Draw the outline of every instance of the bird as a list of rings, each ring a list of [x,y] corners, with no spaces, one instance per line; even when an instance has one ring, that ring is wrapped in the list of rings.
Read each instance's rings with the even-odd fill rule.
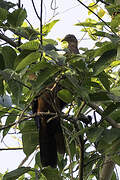
[[[65,106],[67,105],[66,102],[63,101],[57,97],[57,92],[62,89],[62,87],[58,82],[58,85],[55,81],[54,83],[50,84],[42,93],[34,98],[32,105],[32,109],[33,113],[36,113],[35,120],[37,127],[39,130],[39,137],[40,153],[40,157],[41,163],[43,167],[50,166],[53,168],[56,168],[57,166],[57,161],[58,159],[57,152],[64,155],[66,150],[65,145],[65,141],[62,129],[60,122],[60,118],[57,116],[58,117],[54,117],[50,114],[52,113],[56,113],[56,112],[60,113]],[[68,42],[68,48],[70,52],[75,54],[79,53],[78,46],[78,42],[75,36],[71,34],[67,34],[62,41],[63,42],[64,41]],[[36,115],[40,113],[41,112],[48,112],[47,114],[43,115]]]
[[[76,37],[74,36],[76,35],[70,34],[69,34],[65,36],[63,40],[62,38],[62,42],[65,41],[68,43],[68,50],[69,50],[71,54],[79,54],[78,43],[78,41]]]

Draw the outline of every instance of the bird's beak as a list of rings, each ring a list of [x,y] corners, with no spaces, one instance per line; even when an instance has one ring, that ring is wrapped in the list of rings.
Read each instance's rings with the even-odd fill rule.
[[[66,38],[65,38],[60,41],[62,42],[66,41]]]

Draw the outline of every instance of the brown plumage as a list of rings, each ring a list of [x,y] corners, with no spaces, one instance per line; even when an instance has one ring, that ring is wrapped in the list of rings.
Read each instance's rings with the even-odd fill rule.
[[[63,134],[62,129],[60,124],[60,120],[59,118],[51,118],[52,116],[50,115],[45,115],[41,116],[36,116],[35,119],[37,126],[39,129],[40,140],[39,138],[40,146],[40,154],[41,162],[43,167],[48,166],[54,167],[54,169],[57,165],[57,152],[64,154],[65,152],[65,143]],[[50,90],[43,91],[45,92],[42,95],[38,96],[34,99],[32,109],[33,109],[33,113],[46,112],[55,113],[58,112],[56,111],[61,112],[64,107],[67,104],[61,100],[57,97],[57,93],[62,87],[58,84],[55,86],[54,82],[53,84],[46,88]],[[65,37],[62,41],[67,41],[68,43],[68,47],[71,53],[75,53],[75,54],[79,53],[77,46],[78,44],[77,40],[75,36],[70,34],[66,36]],[[50,118],[52,119],[49,121],[51,122],[47,122]]]

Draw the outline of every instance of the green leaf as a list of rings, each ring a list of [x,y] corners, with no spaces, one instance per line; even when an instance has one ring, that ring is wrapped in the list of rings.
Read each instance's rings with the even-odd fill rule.
[[[0,68],[2,71],[5,67],[5,64],[4,59],[2,54],[0,54]]]
[[[68,103],[72,102],[73,98],[72,94],[70,93],[71,92],[66,89],[61,89],[63,90],[60,90],[57,94],[58,97],[63,101],[67,103]]]
[[[39,143],[39,138],[37,130],[35,123],[35,121],[33,120],[29,121],[27,121],[23,123],[20,125],[20,129],[22,134],[23,150],[27,157],[34,151],[36,147]]]
[[[98,143],[98,149],[101,151],[112,152],[113,155],[116,151],[120,150],[120,140],[119,142],[120,138],[120,132],[118,128],[112,128],[110,129],[105,129],[103,133],[102,132],[101,137]]]
[[[59,173],[58,169],[50,168],[52,167],[46,167],[48,168],[44,168],[42,171],[42,173],[46,178],[48,180],[62,180],[62,178],[59,174]]]
[[[110,65],[112,61],[113,62],[114,61],[117,54],[117,53],[116,49],[112,49],[114,50],[107,51],[104,53],[103,54],[97,61],[94,65],[93,67],[93,71],[94,75],[97,75]]]
[[[5,0],[0,0],[0,7],[4,9],[9,10],[9,9],[14,7],[15,5],[16,7],[16,4],[9,2],[3,1]]]
[[[17,116],[16,111],[12,110],[14,111],[10,111],[11,114],[12,112],[12,116],[10,113],[8,116],[6,120],[5,126],[6,125],[8,125],[14,122],[15,121]],[[9,126],[9,128],[5,128],[3,131],[3,137],[5,137],[5,136],[8,132],[10,128]]]
[[[89,9],[93,11],[96,11],[98,7],[99,6],[95,3],[93,2],[89,4]],[[92,14],[92,12],[90,11],[88,11],[88,15]]]
[[[33,52],[27,56],[17,65],[16,70],[17,71],[18,71],[33,63],[34,62],[35,62],[40,58],[41,54],[40,52]]]
[[[41,152],[37,152],[36,156],[35,157],[35,162],[40,168],[41,166],[40,153]]]
[[[118,28],[120,24],[119,18],[120,20],[120,16],[119,12],[116,16],[115,15],[113,19],[112,17],[111,26],[114,31],[119,31],[119,28]]]
[[[5,79],[8,84],[9,87],[11,92],[12,92],[13,97],[12,98],[14,99],[13,103],[18,104],[19,104],[19,100],[21,96],[22,92],[22,86],[20,78],[20,76],[11,69],[5,69],[4,71],[0,71],[0,73],[3,77],[3,79]]]
[[[41,30],[43,30],[43,34],[47,35],[53,27],[59,20],[53,20],[53,21],[45,25],[43,25],[43,29]]]
[[[97,102],[98,101],[99,102],[104,101],[102,102],[106,101],[110,101],[111,100],[110,95],[109,93],[104,91],[99,91],[101,92],[91,93],[89,94],[90,100],[91,101]]]
[[[20,8],[16,10],[15,10],[11,13],[8,15],[8,22],[11,26],[16,27],[20,26],[24,23],[23,22],[27,16],[26,10],[21,8]]]
[[[33,81],[33,87],[35,91],[39,91],[40,90],[42,85],[50,78],[54,76],[59,70],[59,67],[52,65],[49,63],[48,63],[47,67],[42,70],[43,69],[41,69],[37,79],[34,83]]]
[[[109,91],[110,89],[110,82],[107,74],[103,71],[104,72],[101,72],[98,76],[99,79],[106,90]]]
[[[117,50],[117,55],[116,59],[120,61],[120,45],[118,45]]]
[[[2,21],[2,22],[6,20],[7,19],[8,11],[5,9],[1,8],[1,5],[0,7],[0,21]]]
[[[4,59],[5,67],[5,68],[9,68],[13,69],[14,65],[15,57],[16,59],[17,55],[15,51],[12,47],[8,46],[4,46],[2,49],[2,54]]]
[[[101,19],[103,16],[104,16],[106,12],[101,8],[100,9],[97,14]]]
[[[104,114],[104,117],[109,115],[115,110],[119,108],[120,108],[120,102],[115,102],[117,103],[112,103],[109,105],[107,107],[104,111],[103,116]]]
[[[100,137],[104,130],[104,128],[102,127],[98,127],[100,128],[96,127],[92,128],[94,127],[90,128],[89,128],[86,133],[87,133],[87,136],[90,141],[90,142],[95,143]]]
[[[33,64],[32,67],[29,68],[29,70],[28,74],[29,74],[39,71],[43,72],[43,71],[47,69],[58,68],[56,66],[51,64],[46,61],[41,61],[36,64]]]
[[[32,41],[27,42],[21,45],[20,48],[20,49],[25,50],[38,50],[40,45],[40,41],[36,40],[32,40]]]
[[[21,167],[19,168],[18,168],[8,173],[3,176],[3,180],[14,180],[18,178],[25,173],[26,173],[31,170],[31,167]]]
[[[117,49],[117,45],[111,42],[107,42],[103,43],[103,44],[100,48],[96,49],[95,54],[94,52],[94,57],[100,56],[104,54],[105,53],[110,52],[112,54],[111,50],[112,51],[113,51]]]

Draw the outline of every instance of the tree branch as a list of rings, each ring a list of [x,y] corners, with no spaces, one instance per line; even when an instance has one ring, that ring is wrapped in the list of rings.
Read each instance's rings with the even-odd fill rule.
[[[116,36],[118,36],[108,24],[101,18],[93,11],[87,6],[82,2],[80,0],[76,0],[81,4],[91,12],[99,19],[113,32]]]
[[[95,104],[89,102],[85,104],[89,104],[87,105],[89,106],[93,109],[99,114],[102,116],[100,117],[102,117],[107,121],[111,124],[109,125],[111,125],[115,128],[120,128],[120,123],[116,123],[116,121],[115,121],[108,116],[104,117],[103,113],[105,112],[101,109]]]
[[[32,2],[33,7],[36,15],[41,22],[41,17],[39,17],[39,16],[36,9],[34,2],[34,0],[31,0]]]
[[[12,40],[3,34],[0,34],[0,39],[4,40],[6,42],[12,46],[16,48],[18,47],[18,44],[16,43]]]

